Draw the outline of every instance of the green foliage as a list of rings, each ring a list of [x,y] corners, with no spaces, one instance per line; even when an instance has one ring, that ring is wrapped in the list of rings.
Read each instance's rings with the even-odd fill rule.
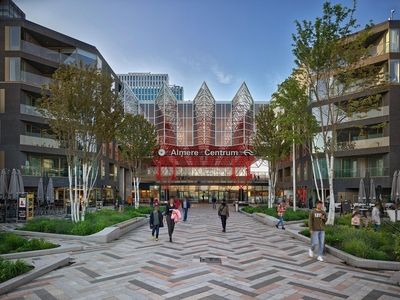
[[[15,277],[23,274],[31,270],[33,267],[28,264],[24,261],[20,260],[19,259],[14,262],[13,261],[5,260],[4,258],[0,257],[0,283],[4,282],[11,279]]]
[[[128,163],[133,170],[135,178],[139,176],[141,167],[143,163],[150,162],[153,158],[153,153],[157,145],[157,133],[156,128],[153,124],[146,120],[142,114],[133,115],[131,114],[125,114],[122,122],[117,130],[116,135],[119,145],[119,153],[123,160]]]
[[[345,252],[361,258],[377,260],[387,260],[400,261],[400,233],[394,234],[389,230],[394,230],[388,226],[382,226],[379,232],[375,232],[372,227],[357,229],[350,225],[351,214],[335,218],[335,225],[327,225],[325,229],[325,240],[326,244],[334,247]],[[309,237],[309,231],[306,229],[299,233]]]
[[[288,207],[284,215],[284,220],[287,221],[292,221],[308,219],[309,215],[310,214],[306,211],[300,210],[299,209],[295,211],[294,212],[292,208]],[[241,209],[244,211],[251,214],[254,213],[263,213],[270,216],[277,218],[279,218],[276,211],[276,208],[268,208],[268,206],[260,206],[254,207],[248,206]]]
[[[6,232],[4,233],[0,233],[0,254],[4,254],[20,252],[39,250],[49,249],[54,248],[60,246],[44,240],[35,238],[31,239],[30,240],[26,238],[13,233]]]
[[[23,226],[17,229],[21,230],[41,232],[62,234],[75,235],[82,235],[84,236],[96,233],[107,227],[138,217],[148,214],[154,209],[151,207],[140,207],[137,210],[133,207],[125,207],[124,212],[120,213],[116,210],[112,209],[103,209],[97,212],[86,214],[85,221],[77,223],[74,223],[69,220],[61,219],[35,218]],[[164,211],[164,207],[160,207],[160,211]]]

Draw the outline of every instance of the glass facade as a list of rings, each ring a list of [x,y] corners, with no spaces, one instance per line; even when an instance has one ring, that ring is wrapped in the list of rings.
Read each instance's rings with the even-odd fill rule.
[[[182,86],[170,85],[169,80],[168,74],[162,74],[140,73],[129,73],[127,74],[117,74],[120,81],[124,82],[130,87],[137,98],[141,101],[155,101],[164,84],[168,86],[178,102],[184,100],[184,90]]]

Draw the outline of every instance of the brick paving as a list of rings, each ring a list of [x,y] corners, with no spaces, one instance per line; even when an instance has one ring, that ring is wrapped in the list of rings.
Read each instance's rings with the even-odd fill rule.
[[[72,265],[53,271],[6,295],[0,296],[0,299],[110,299],[279,299],[302,299],[306,300],[341,299],[362,299],[366,300],[400,299],[399,272],[363,270],[349,267],[333,256],[326,254],[324,263],[308,257],[308,245],[292,238],[282,230],[260,224],[244,214],[232,212],[228,221],[227,232],[223,233],[216,211],[207,205],[194,205],[189,214],[188,221],[177,223],[173,238],[173,243],[169,243],[166,228],[161,229],[159,241],[152,240],[149,226],[143,226],[108,244],[99,244],[75,241],[85,246],[84,250],[70,254],[76,262]],[[207,262],[200,262],[206,258],[212,258]]]

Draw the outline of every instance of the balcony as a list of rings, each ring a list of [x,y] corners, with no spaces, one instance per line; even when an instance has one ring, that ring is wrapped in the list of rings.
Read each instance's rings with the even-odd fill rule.
[[[373,57],[385,54],[389,52],[389,42],[385,42],[387,43],[384,43],[373,46],[369,49],[369,54],[370,52],[371,57]]]
[[[366,172],[369,172],[371,177],[385,177],[389,176],[390,168],[388,167],[375,167],[367,168],[363,167],[361,168],[343,169],[339,170],[335,170],[334,178],[361,178],[365,177]]]
[[[20,135],[20,144],[23,145],[33,146],[51,148],[60,148],[60,143],[57,141],[52,139],[39,137],[23,135]]]
[[[380,107],[379,110],[371,110],[365,113],[361,113],[355,114],[350,117],[348,117],[342,121],[346,122],[355,121],[378,117],[387,116],[389,115],[389,106],[382,106],[384,107]]]
[[[24,71],[21,71],[21,81],[30,84],[35,85],[41,87],[42,85],[46,85],[52,82],[52,79],[48,77],[43,76],[28,72]]]
[[[33,106],[26,105],[22,104],[20,104],[20,113],[22,114],[34,116],[39,117],[43,117],[43,115],[37,111],[35,107]]]
[[[47,48],[22,40],[21,41],[21,51],[40,57],[49,60],[59,63],[64,63],[69,57],[69,56]]]
[[[381,138],[376,138],[361,140],[353,141],[341,142],[337,143],[336,151],[345,151],[363,149],[382,147],[390,146],[389,145],[389,137],[379,137]]]
[[[49,177],[68,177],[68,169],[62,168],[44,168],[40,166],[20,166],[20,169],[23,176],[43,176],[44,173],[47,173]]]

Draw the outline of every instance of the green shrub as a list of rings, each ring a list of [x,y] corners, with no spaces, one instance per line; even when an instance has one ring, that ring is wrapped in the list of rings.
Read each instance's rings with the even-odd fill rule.
[[[355,238],[348,240],[344,245],[342,250],[345,252],[358,257],[362,258],[366,258],[369,247],[368,246],[365,242],[361,240],[358,240]]]
[[[371,228],[356,229],[347,223],[348,216],[335,218],[338,219],[335,223],[340,224],[348,224],[346,225],[332,225],[334,226],[327,225],[325,229],[325,240],[326,244],[358,257],[377,260],[395,260],[400,261],[400,234],[393,235],[392,233],[385,232],[384,230],[376,232]],[[299,232],[305,236],[309,236],[307,229]]]
[[[284,220],[287,221],[294,221],[308,219],[309,215],[309,212],[303,210],[297,209],[295,212],[291,207],[287,207],[287,209],[284,215]],[[276,207],[268,208],[268,206],[260,206],[254,207],[248,206],[241,209],[244,211],[251,214],[254,213],[263,213],[270,216],[277,218],[279,218],[276,211]]]
[[[23,274],[31,270],[33,267],[21,260],[16,260],[15,262],[6,260],[4,258],[0,257],[0,283],[4,282],[15,277]]]
[[[307,237],[310,237],[311,235],[309,229],[305,229],[299,232],[299,233]]]
[[[84,222],[74,223],[70,220],[60,219],[36,218],[17,229],[21,230],[41,232],[62,234],[79,235],[90,235],[99,232],[105,228],[127,220],[139,217],[145,214],[149,214],[154,208],[146,206],[137,208],[126,206],[124,208],[124,212],[120,213],[115,209],[105,209],[92,213],[86,213]],[[160,207],[161,212],[166,208]]]
[[[0,254],[4,254],[20,252],[28,251],[41,250],[53,248],[60,246],[56,245],[42,239],[37,239],[35,238],[30,240],[26,238],[13,233],[5,232],[7,233],[0,233]]]

